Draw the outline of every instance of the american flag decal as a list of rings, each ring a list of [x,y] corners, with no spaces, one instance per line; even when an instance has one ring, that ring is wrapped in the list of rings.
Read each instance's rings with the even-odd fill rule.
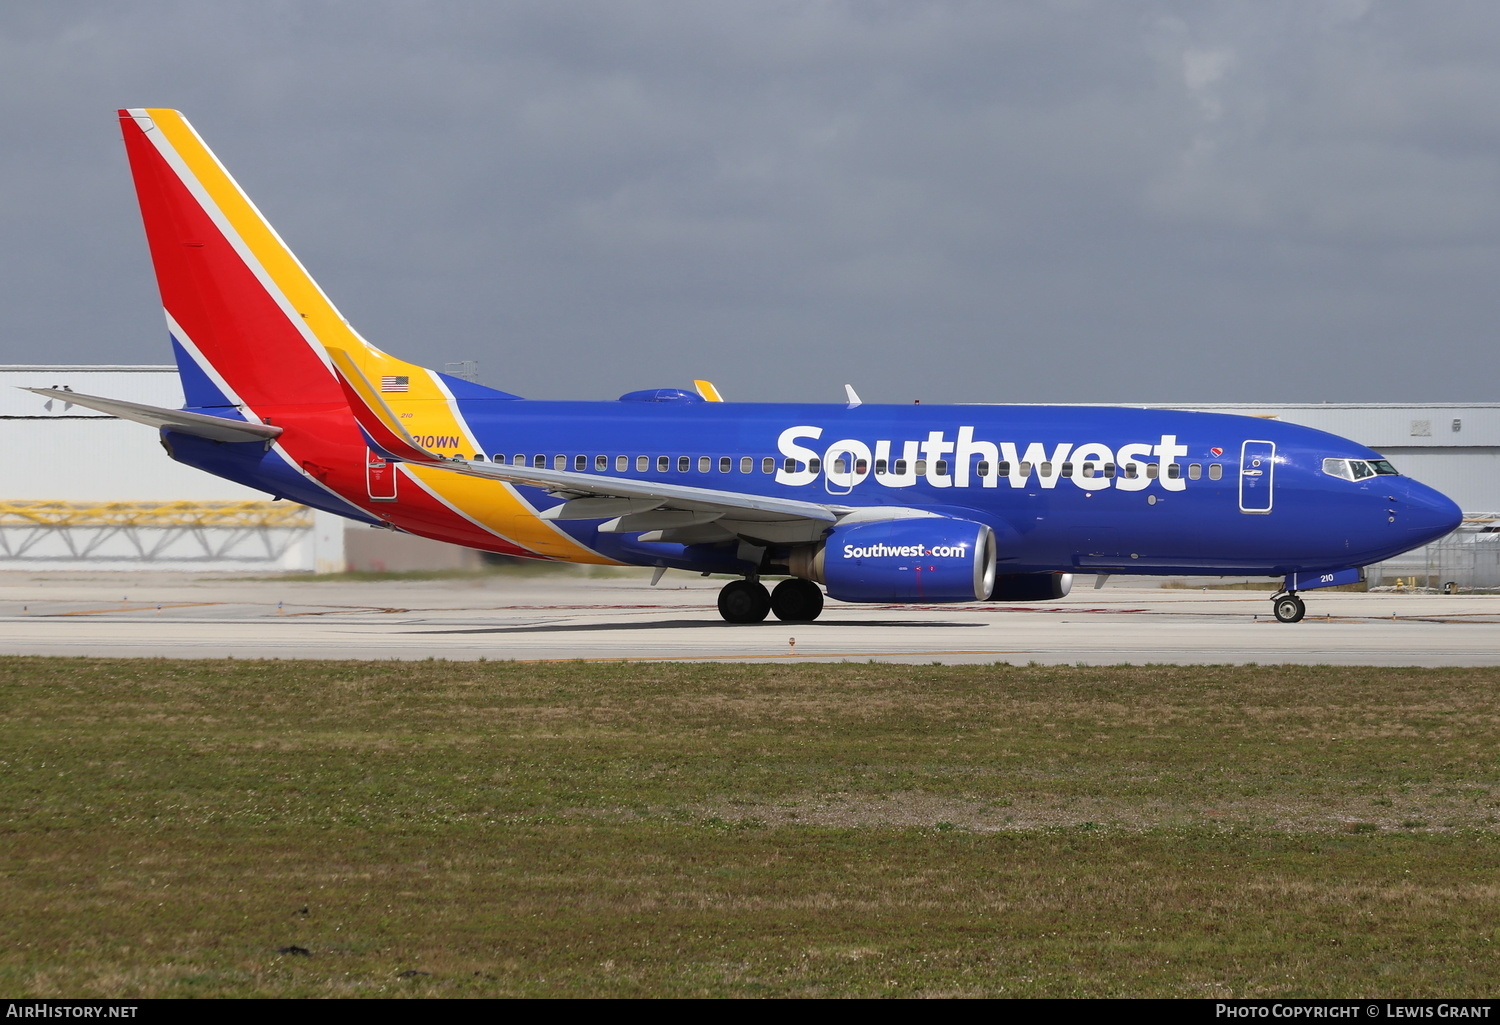
[[[406,393],[409,389],[409,376],[382,376],[380,390],[386,393]]]

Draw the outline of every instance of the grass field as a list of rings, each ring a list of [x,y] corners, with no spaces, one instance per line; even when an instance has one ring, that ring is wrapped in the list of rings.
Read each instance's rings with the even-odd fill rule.
[[[10,996],[878,995],[1493,996],[1500,992],[1500,671],[1275,667],[911,667],[888,665],[520,665],[505,663],[206,662],[0,658],[1,991]]]

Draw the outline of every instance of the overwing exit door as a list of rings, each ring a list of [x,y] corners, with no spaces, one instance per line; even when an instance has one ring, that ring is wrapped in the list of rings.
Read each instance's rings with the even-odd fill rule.
[[[1267,514],[1272,511],[1275,457],[1275,443],[1267,441],[1250,440],[1243,442],[1240,466],[1240,509],[1243,514]]]

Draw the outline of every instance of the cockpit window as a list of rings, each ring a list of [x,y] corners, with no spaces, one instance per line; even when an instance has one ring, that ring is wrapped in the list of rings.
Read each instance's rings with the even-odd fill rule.
[[[1323,472],[1344,480],[1357,481],[1378,475],[1399,475],[1397,471],[1388,460],[1367,460],[1327,458],[1323,460]]]
[[[1323,463],[1323,472],[1332,476],[1347,480],[1353,480],[1354,478],[1349,468],[1347,460],[1335,458],[1324,458]]]

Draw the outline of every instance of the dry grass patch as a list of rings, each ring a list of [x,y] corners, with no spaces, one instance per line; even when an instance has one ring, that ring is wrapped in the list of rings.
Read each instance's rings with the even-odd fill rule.
[[[0,900],[7,909],[0,981],[12,995],[1205,995],[1492,994],[1497,986],[1500,779],[1495,671],[1277,667],[919,667],[860,665],[577,665],[0,659]]]

